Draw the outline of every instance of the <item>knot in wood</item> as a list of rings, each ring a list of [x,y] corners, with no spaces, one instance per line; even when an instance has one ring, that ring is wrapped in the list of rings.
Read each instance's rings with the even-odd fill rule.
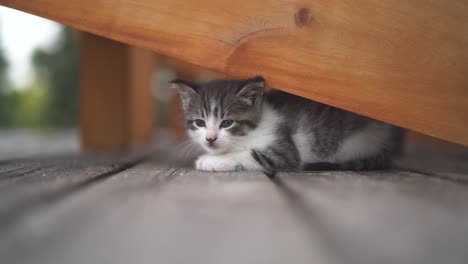
[[[311,20],[310,9],[308,8],[300,8],[296,14],[295,15],[295,23],[298,27],[302,27],[307,25],[309,24]]]

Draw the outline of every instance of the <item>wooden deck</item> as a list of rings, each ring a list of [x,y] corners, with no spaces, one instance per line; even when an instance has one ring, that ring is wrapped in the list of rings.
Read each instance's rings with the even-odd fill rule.
[[[414,156],[401,163],[401,167],[410,166],[417,169],[404,169],[380,172],[325,172],[285,173],[272,180],[261,173],[206,173],[175,165],[159,157],[169,156],[162,150],[149,156],[138,154],[107,157],[89,155],[25,160],[3,161],[0,166],[0,263],[7,263],[222,263],[468,263],[468,156],[466,151],[449,154],[441,152]],[[431,163],[431,171],[422,171],[417,168],[422,159],[426,163]]]

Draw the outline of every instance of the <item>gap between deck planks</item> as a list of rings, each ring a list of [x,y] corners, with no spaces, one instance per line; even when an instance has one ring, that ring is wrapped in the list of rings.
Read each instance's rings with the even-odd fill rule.
[[[138,162],[121,159],[117,162],[85,158],[66,162],[31,162],[17,166],[10,163],[0,166],[0,210],[1,214],[0,260],[11,263],[240,263],[461,263],[467,258],[468,228],[468,187],[450,178],[444,179],[407,171],[282,173],[273,181],[261,173],[248,172],[228,173],[207,173],[162,164],[156,158]],[[45,168],[19,177],[14,181],[2,178],[17,169],[37,166]],[[466,177],[466,172],[458,174],[460,178]]]

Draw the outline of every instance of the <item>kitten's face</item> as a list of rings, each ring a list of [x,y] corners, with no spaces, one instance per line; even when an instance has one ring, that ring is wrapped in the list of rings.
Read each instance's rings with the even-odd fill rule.
[[[178,89],[181,96],[184,111],[185,123],[189,136],[209,153],[214,154],[222,154],[237,149],[242,149],[241,142],[242,138],[246,136],[257,127],[261,114],[261,104],[263,92],[264,81],[262,77],[258,77],[246,80],[217,80],[206,83],[196,84],[178,80],[173,82],[173,86]]]

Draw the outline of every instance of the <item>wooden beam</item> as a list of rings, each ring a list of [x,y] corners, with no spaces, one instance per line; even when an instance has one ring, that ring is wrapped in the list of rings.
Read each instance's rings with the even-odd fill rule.
[[[81,54],[80,103],[80,122],[82,145],[85,150],[110,151],[122,150],[131,146],[149,143],[152,139],[154,116],[154,101],[151,95],[151,85],[153,65],[152,60],[153,56],[149,52],[129,47],[124,44],[90,34],[82,33]]]
[[[445,1],[412,0],[406,1],[388,0],[384,1],[366,0],[347,1],[343,0],[294,0],[288,1],[266,0],[251,1],[179,0],[89,0],[73,1],[51,0],[0,0],[0,4],[41,16],[87,31],[127,43],[140,46],[208,68],[219,70],[234,76],[245,77],[258,74],[264,75],[271,86],[302,96],[448,140],[468,145],[468,15],[468,1],[449,0]]]

